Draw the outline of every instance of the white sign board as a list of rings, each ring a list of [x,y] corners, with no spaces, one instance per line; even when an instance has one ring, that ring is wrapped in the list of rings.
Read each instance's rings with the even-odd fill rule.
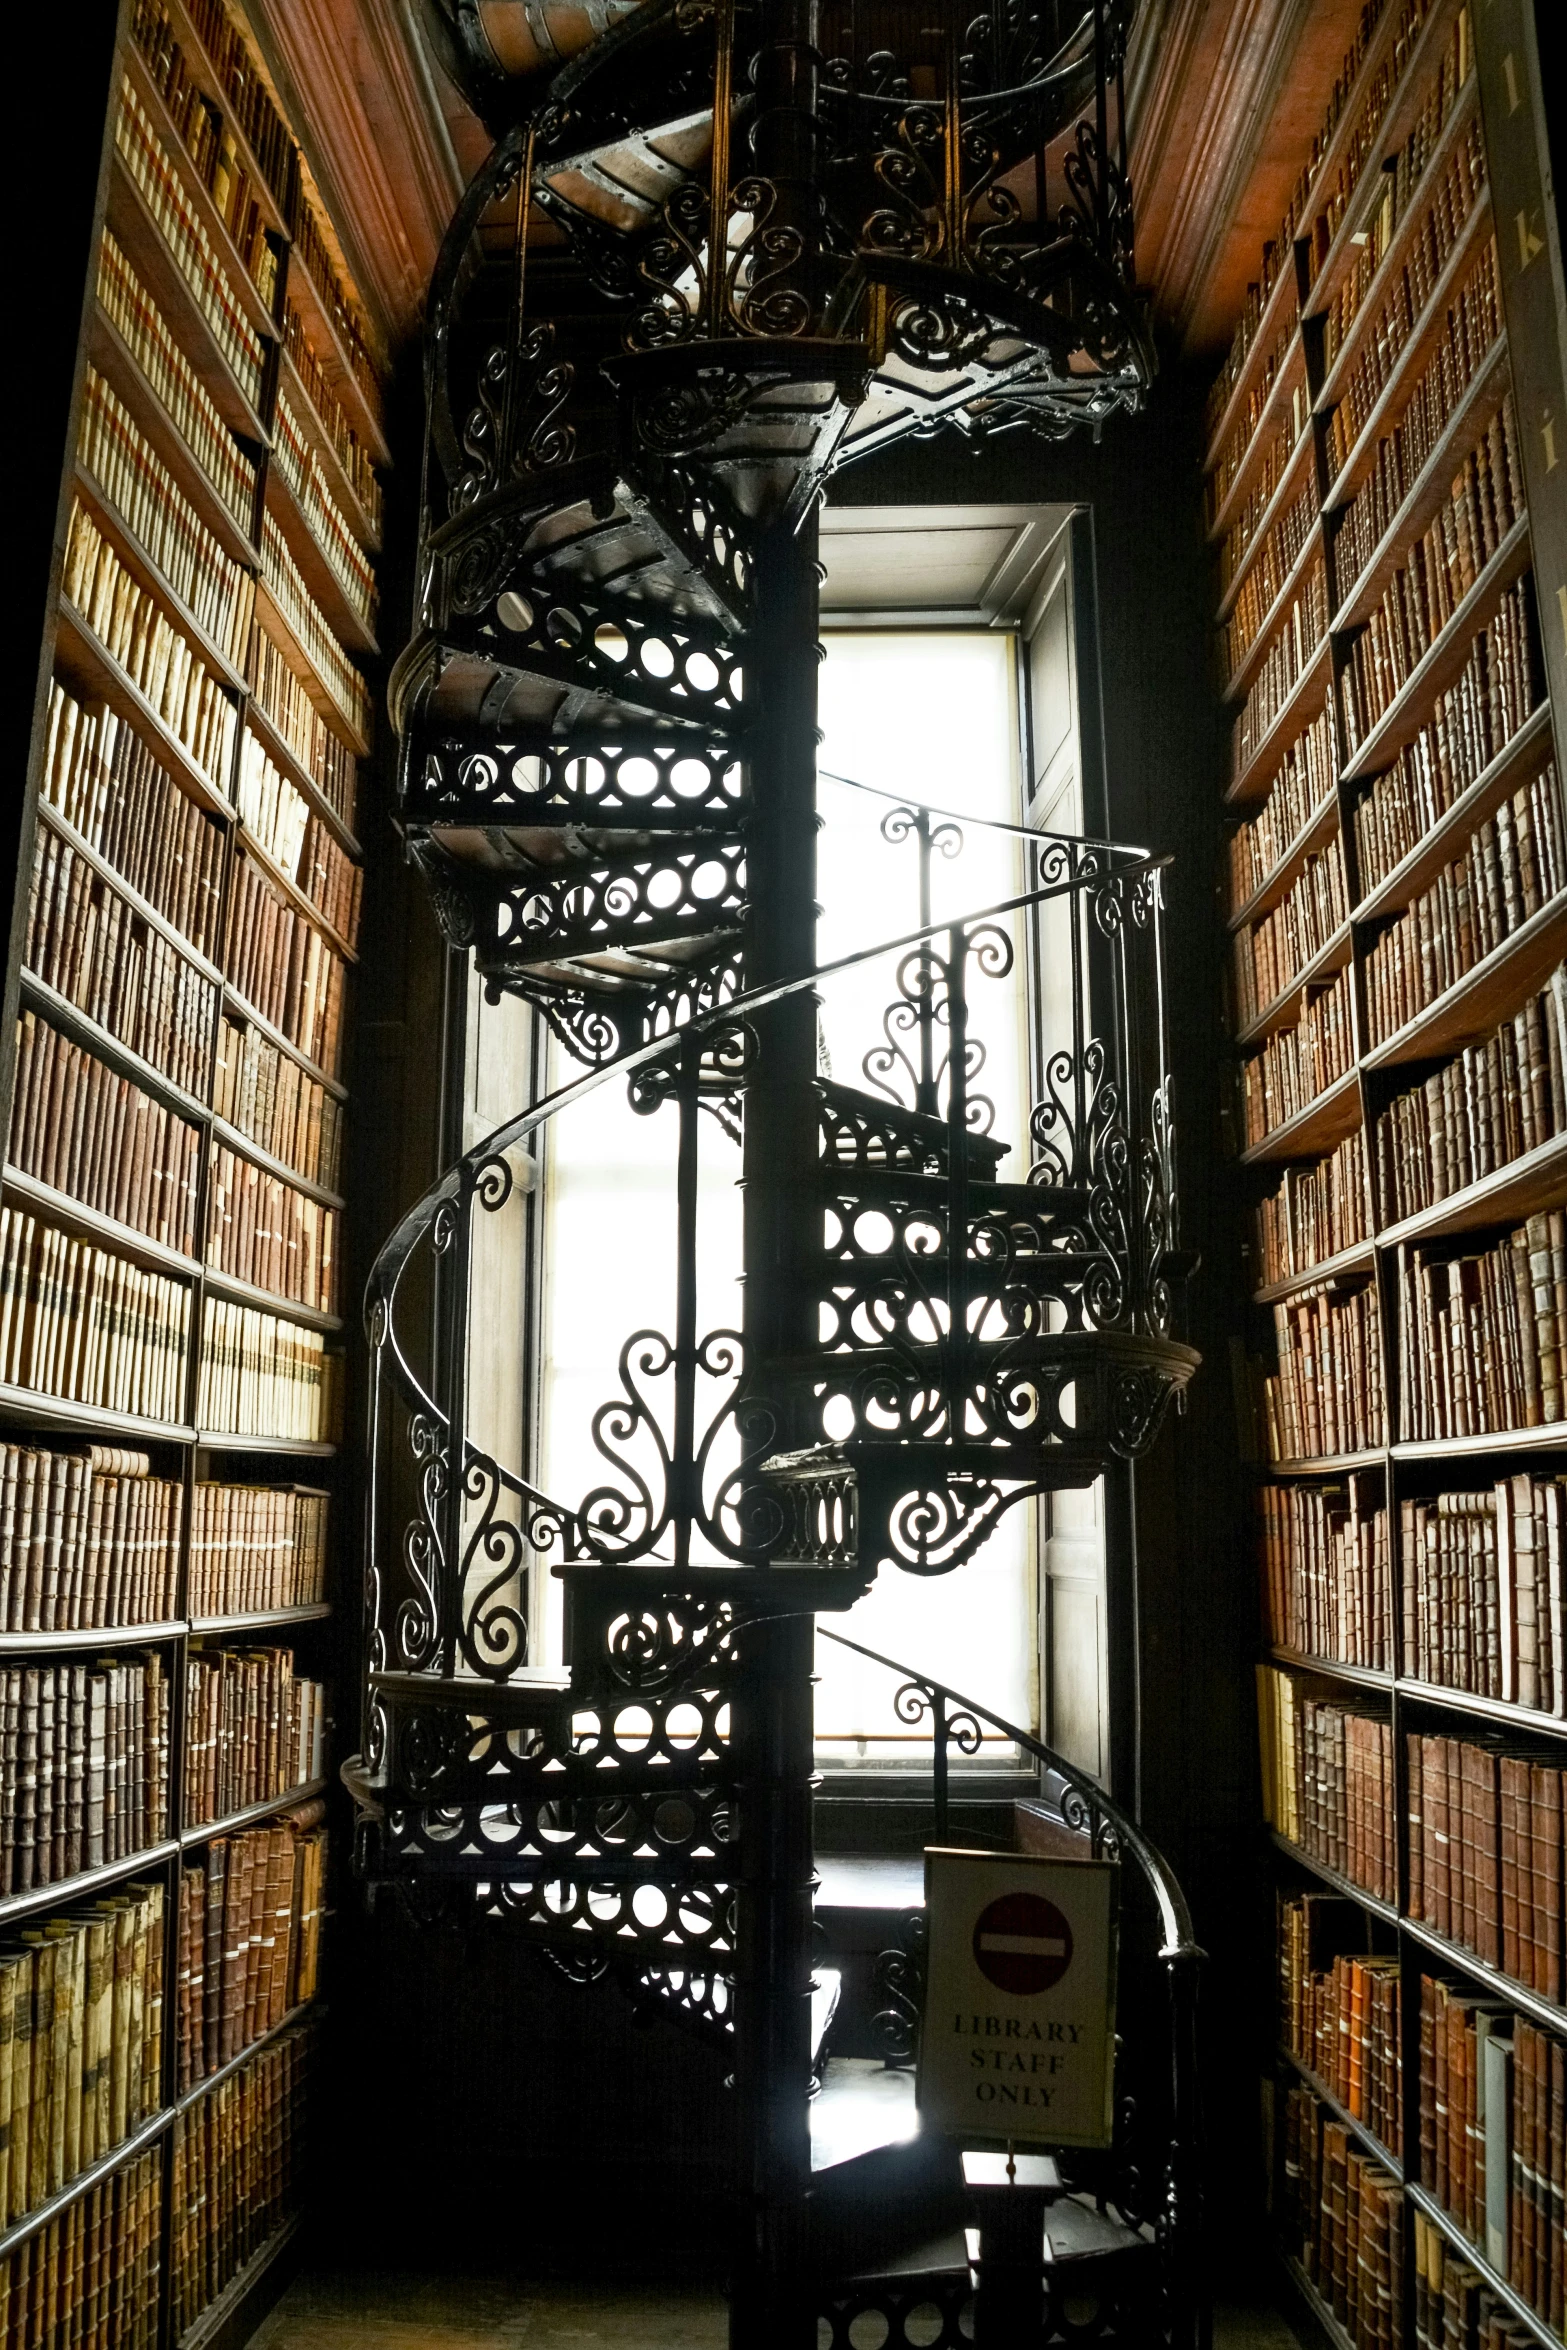
[[[1062,2146],[1107,2146],[1112,2126],[1117,1882],[1115,1863],[927,1848],[926,1855],[927,1980],[916,2092],[924,2127],[957,2136],[967,2145],[999,2140]]]

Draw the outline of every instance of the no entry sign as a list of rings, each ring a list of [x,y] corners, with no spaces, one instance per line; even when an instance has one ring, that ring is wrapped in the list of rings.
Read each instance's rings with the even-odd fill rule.
[[[1113,2090],[1116,1868],[1114,1864],[931,1849],[926,1852],[928,1961],[917,2098],[926,2127],[958,2135],[969,2147],[993,2143],[1103,2146],[1110,2142]]]

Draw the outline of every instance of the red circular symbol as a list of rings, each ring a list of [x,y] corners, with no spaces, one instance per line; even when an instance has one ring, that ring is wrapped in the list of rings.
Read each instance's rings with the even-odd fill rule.
[[[995,1900],[980,1914],[973,1933],[973,1952],[976,1963],[988,1980],[1004,1992],[1020,1996],[1038,1994],[1057,1985],[1072,1963],[1073,1939],[1069,1921],[1052,1902],[1031,1893],[1011,1893]]]

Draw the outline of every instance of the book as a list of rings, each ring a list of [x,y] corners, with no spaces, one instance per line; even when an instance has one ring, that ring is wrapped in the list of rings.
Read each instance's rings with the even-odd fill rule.
[[[164,1423],[183,1421],[191,1293],[182,1281],[144,1269],[112,1252],[7,1207],[0,1207],[0,1381],[68,1400]]]
[[[1567,1130],[1567,966],[1558,966],[1548,987],[1480,1041],[1470,1045],[1406,1091],[1396,1093],[1375,1121],[1374,1148],[1380,1212],[1384,1225],[1415,1215],[1493,1174]]]
[[[327,1694],[323,1683],[295,1675],[292,1650],[281,1646],[241,1650],[193,1648],[187,1656],[185,1701],[184,1826],[189,1829],[209,1826],[255,1805],[279,1799],[324,1776],[327,1737]]]
[[[162,2148],[154,2146],[94,2184],[0,2259],[0,2350],[53,2350],[69,2338],[63,2330],[79,2312],[97,2316],[103,2331],[88,2338],[113,2343],[113,2350],[158,2350],[160,2311],[160,2256],[163,2168]]]
[[[1258,1667],[1259,1721],[1262,1741],[1265,1814],[1269,1824],[1303,1851],[1382,1902],[1395,1900],[1397,1876],[1391,1730],[1387,1719],[1329,1700],[1274,1666]]]
[[[1477,1254],[1455,1254],[1452,1242],[1399,1251],[1401,1358],[1399,1433],[1405,1441],[1433,1441],[1552,1425],[1564,1416],[1561,1345],[1564,1333],[1557,1289],[1567,1262],[1567,1215],[1560,1209],[1541,1212]]]
[[[133,1856],[165,1839],[169,1833],[170,1691],[164,1660],[155,1649],[74,1663],[0,1667],[0,1748],[9,1763],[0,1793],[0,1895],[24,1893]]]
[[[1362,2149],[1352,2134],[1308,2088],[1295,2086],[1287,2093],[1284,2118],[1286,2191],[1281,2216],[1287,2243],[1310,2282],[1354,2342],[1373,2350],[1398,2342],[1397,2313],[1401,2306],[1404,2226],[1402,2192],[1390,2171]]]
[[[328,1313],[336,1311],[339,1215],[220,1144],[213,1151],[208,1200],[207,1263],[278,1297]]]
[[[1369,1231],[1364,1136],[1357,1128],[1324,1159],[1290,1166],[1276,1191],[1259,1202],[1253,1221],[1256,1278],[1270,1285],[1303,1273],[1367,1239]]]
[[[338,1182],[342,1142],[342,1113],[338,1100],[256,1024],[245,1021],[237,1011],[226,1010],[219,1021],[213,1092],[214,1114],[311,1182],[330,1190]]]
[[[9,1441],[0,1446],[0,1630],[45,1632],[128,1626],[173,1619],[176,1607],[182,1497],[179,1481],[150,1474],[149,1455],[120,1447],[88,1444],[68,1451]]]
[[[194,1257],[201,1139],[197,1128],[28,1009],[19,1018],[7,1159],[12,1167],[169,1248]]]
[[[1317,1285],[1272,1307],[1278,1358],[1278,1372],[1264,1380],[1263,1395],[1268,1455],[1273,1462],[1325,1458],[1377,1448],[1386,1441],[1379,1301],[1374,1281],[1350,1286]]]
[[[243,302],[217,254],[179,170],[128,76],[123,76],[115,128],[116,149],[140,192],[177,268],[252,408],[258,406],[263,385],[264,353],[262,341],[249,322]]]
[[[1298,1021],[1275,1032],[1241,1064],[1244,1129],[1248,1147],[1262,1143],[1346,1075],[1353,1064],[1353,973],[1347,967],[1304,1004]]]
[[[1282,2044],[1389,2148],[1399,2143],[1399,1973],[1397,1956],[1367,1948],[1365,1915],[1354,1903],[1330,1894],[1307,1894],[1281,1899],[1279,1906],[1280,2026]]]
[[[1259,1561],[1269,1643],[1300,1656],[1385,1671],[1392,1666],[1392,1583],[1387,1511],[1378,1498],[1381,1480],[1356,1474],[1341,1484],[1264,1484],[1259,1490]]]
[[[171,2173],[172,2225],[170,2297],[174,2335],[179,2338],[233,2277],[301,2208],[310,2138],[309,2089],[313,2049],[309,2018],[269,2043],[174,2119]]]
[[[178,2088],[182,2095],[282,2022],[288,2013],[314,1996],[318,1974],[321,1904],[326,1856],[325,1806],[319,1799],[298,1806],[275,1823],[208,1846],[202,1863],[181,1870],[177,1926]],[[222,1963],[211,1965],[208,1956],[214,1924]]]

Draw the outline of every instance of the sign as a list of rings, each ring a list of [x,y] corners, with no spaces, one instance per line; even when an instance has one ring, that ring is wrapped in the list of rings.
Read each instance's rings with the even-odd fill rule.
[[[927,1977],[916,2098],[925,2127],[960,2137],[966,2145],[987,2141],[1072,2146],[1108,2146],[1112,2128],[1117,1882],[1115,1863],[928,1848],[926,1852]]]

